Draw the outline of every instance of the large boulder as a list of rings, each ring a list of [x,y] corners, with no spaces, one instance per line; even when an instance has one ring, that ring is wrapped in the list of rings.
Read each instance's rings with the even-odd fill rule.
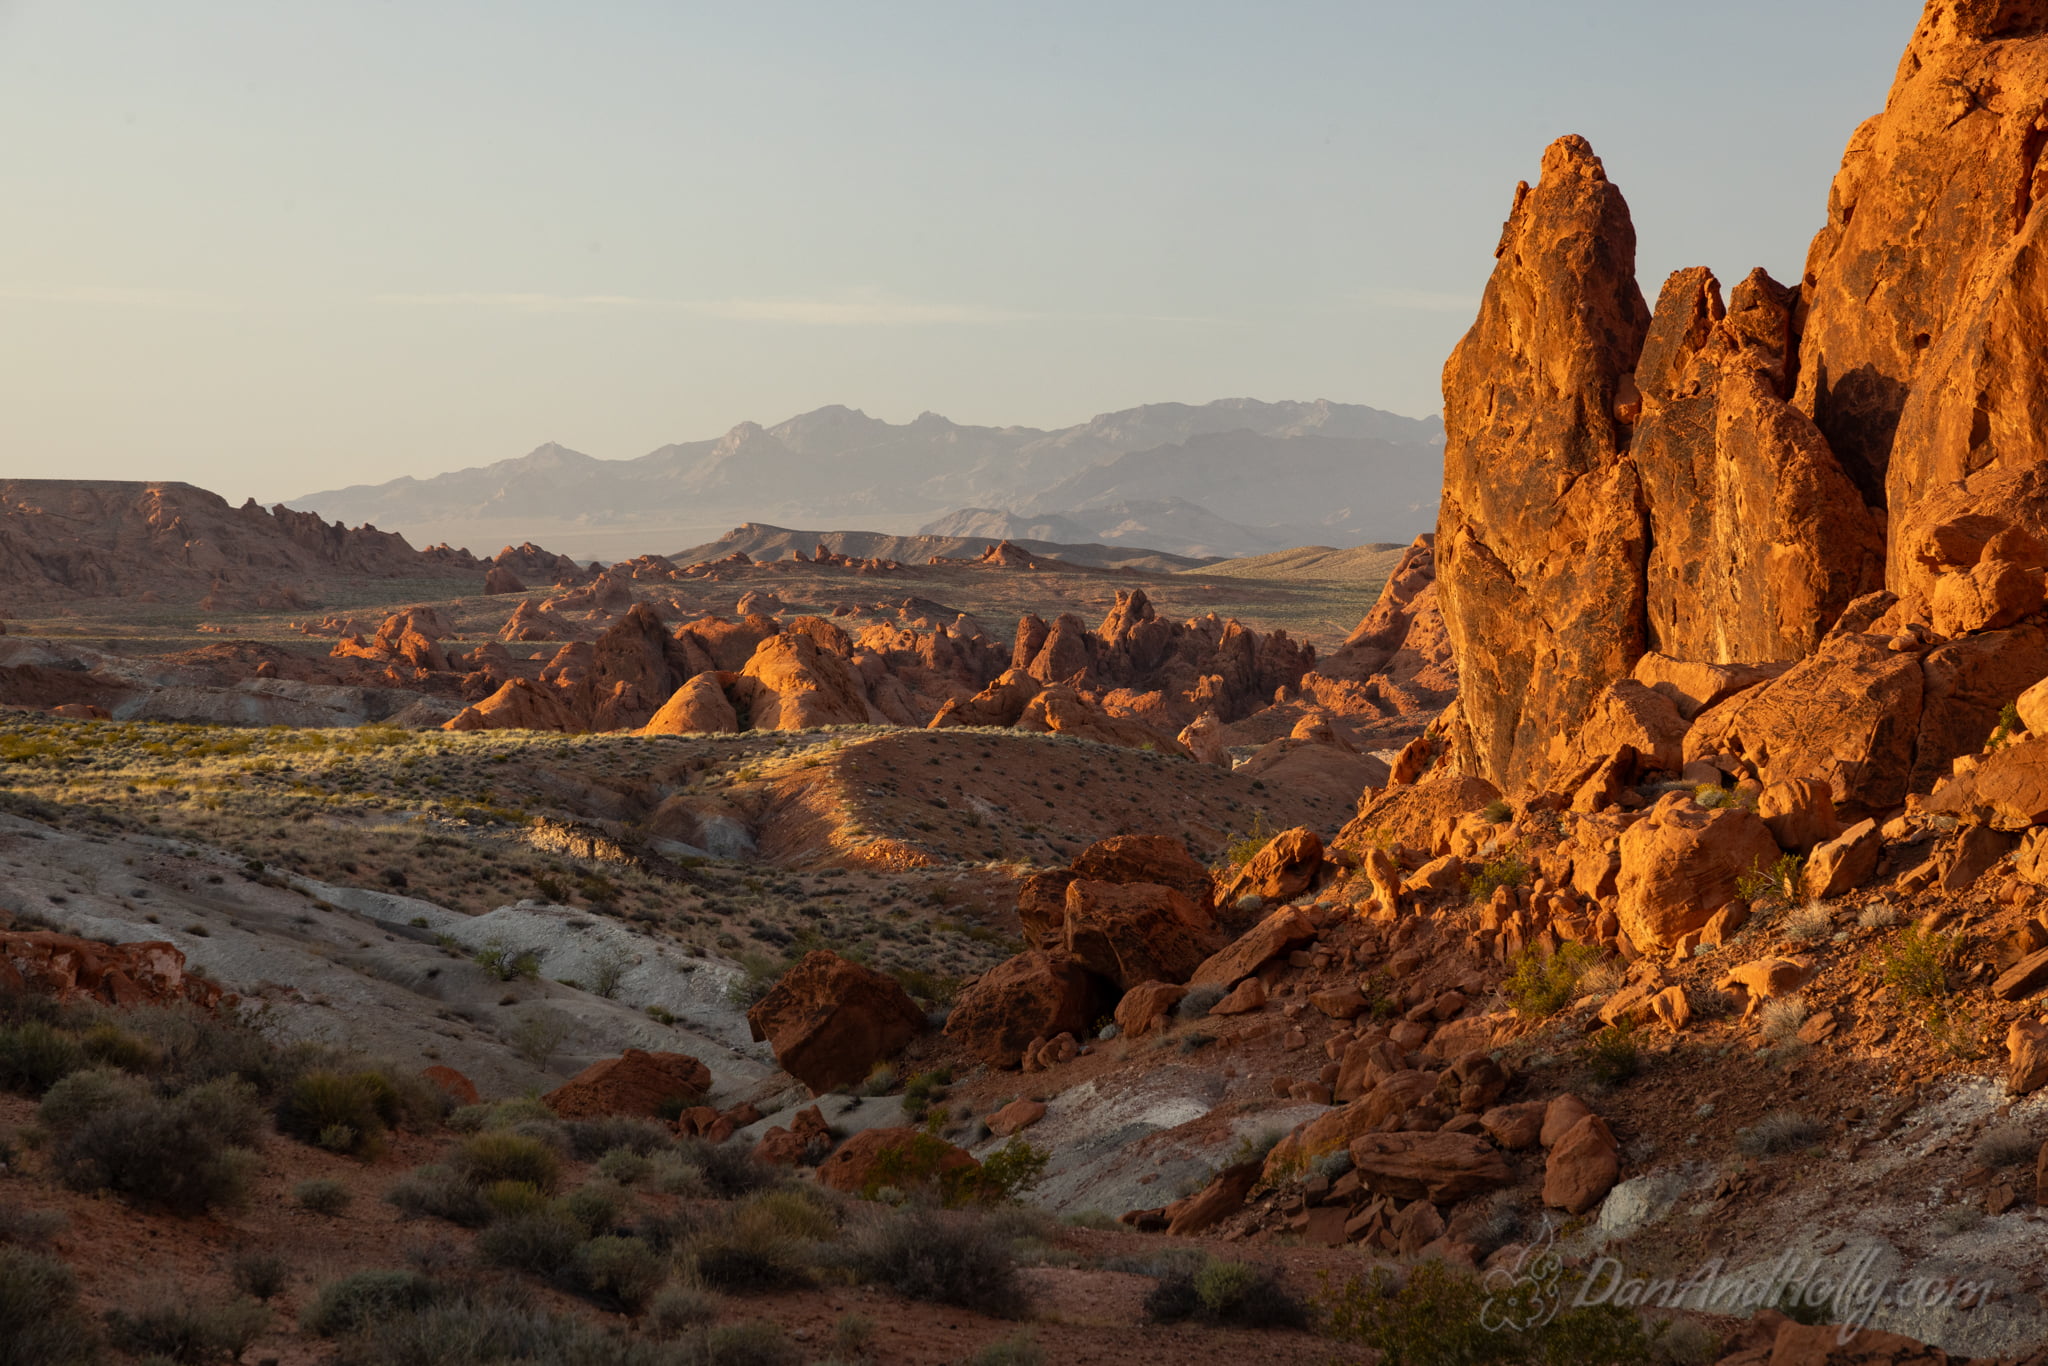
[[[1218,896],[1218,904],[1228,909],[1242,896],[1257,895],[1266,904],[1287,901],[1307,891],[1315,882],[1325,867],[1323,843],[1315,832],[1302,826],[1278,833],[1243,866]]]
[[[1032,1040],[1053,1038],[1065,1033],[1084,1038],[1103,1007],[1105,995],[1101,984],[1077,960],[1063,952],[1036,950],[1015,956],[994,967],[958,994],[945,1027],[945,1033],[991,1067],[1015,1067]]]
[[[1023,879],[1019,885],[1017,909],[1026,941],[1042,948],[1057,948],[1064,943],[1066,890],[1079,876],[1070,869],[1054,869],[1037,872]]]
[[[2007,1084],[2009,1092],[2016,1096],[2030,1094],[2048,1083],[2048,1021],[2022,1018],[2010,1026],[2006,1042],[2009,1061]]]
[[[763,639],[742,670],[741,693],[749,708],[748,724],[754,730],[800,730],[838,724],[859,724],[878,719],[871,711],[859,674],[848,658],[820,647],[811,634],[787,630]]]
[[[1761,818],[1740,808],[1701,808],[1688,793],[1667,793],[1648,814],[1622,832],[1616,911],[1623,927],[1637,947],[1670,948],[1686,935],[1703,927],[1716,911],[1737,897],[1736,880],[1755,870],[1768,869],[1781,854]]]
[[[1782,673],[1788,664],[1766,663],[1714,663],[1678,659],[1654,650],[1637,660],[1630,676],[1671,700],[1679,717],[1689,723],[1704,710],[1737,693],[1759,685]]]
[[[1682,765],[1683,740],[1689,725],[1670,698],[1630,677],[1616,680],[1595,699],[1586,720],[1568,744],[1559,736],[1556,744],[1561,751],[1560,768],[1564,771],[1581,771],[1626,748],[1634,751],[1642,768],[1675,774]]]
[[[1213,919],[1205,909],[1170,887],[1147,883],[1119,884],[1078,878],[1066,888],[1065,950],[1084,967],[1124,989],[1149,980],[1184,983],[1222,943]]]
[[[575,714],[554,689],[546,684],[523,678],[514,678],[505,682],[487,698],[466,708],[443,725],[443,729],[454,731],[503,730],[523,730],[574,733],[587,728],[586,719]]]
[[[1172,888],[1198,907],[1207,910],[1214,895],[1209,872],[1176,837],[1156,835],[1118,835],[1091,845],[1072,861],[1071,868],[1076,878],[1121,884],[1150,883]]]
[[[770,1042],[778,1064],[788,1073],[820,1093],[856,1084],[921,1033],[926,1022],[923,1013],[894,979],[823,949],[805,955],[747,1015],[754,1040]]]
[[[1313,942],[1319,934],[1315,926],[1298,908],[1286,906],[1270,914],[1246,931],[1237,939],[1199,964],[1187,981],[1192,985],[1212,985],[1229,987],[1258,971],[1264,964],[1296,947]]]
[[[1757,812],[1778,845],[1785,850],[1806,854],[1817,845],[1836,837],[1841,829],[1827,784],[1811,777],[1780,780],[1764,789],[1758,800]]]
[[[1959,778],[1936,791],[1926,804],[1927,811],[1950,813],[1986,820],[2005,829],[2020,829],[2048,823],[2048,737],[2030,737],[2025,742],[2000,748]]]
[[[1456,709],[1462,767],[1513,793],[1540,784],[1554,737],[1575,732],[1607,684],[1625,676],[1646,645],[1642,568],[1647,551],[1636,465],[1624,458],[1626,432],[1616,412],[1651,318],[1634,277],[1635,235],[1626,205],[1585,139],[1567,135],[1545,150],[1539,185],[1518,187],[1476,321],[1444,368],[1445,481],[1435,549],[1437,585],[1462,687]]]
[[[955,1145],[908,1126],[867,1129],[850,1136],[817,1167],[817,1181],[833,1189],[870,1198],[884,1187],[914,1185],[924,1182],[953,1183],[978,1170],[980,1165],[970,1154]]]
[[[1606,1196],[1619,1177],[1619,1148],[1611,1129],[1598,1115],[1587,1114],[1551,1146],[1546,1163],[1543,1190],[1544,1203],[1574,1215],[1585,1213]]]
[[[1813,777],[1827,782],[1834,805],[1853,819],[1901,805],[1907,795],[1915,763],[1924,688],[1921,660],[1915,653],[1892,650],[1884,637],[1840,631],[1775,680],[1736,695],[1700,714],[1687,736],[1683,752],[1688,761],[1726,753],[1751,760],[1766,784],[1784,779]]]
[[[600,1060],[541,1098],[561,1118],[574,1119],[617,1115],[655,1117],[668,1105],[696,1103],[712,1086],[710,1069],[696,1058],[684,1054],[627,1049],[620,1057]]]
[[[1470,1134],[1447,1132],[1364,1133],[1350,1142],[1350,1153],[1361,1182],[1368,1190],[1400,1199],[1425,1199],[1438,1204],[1448,1204],[1509,1183],[1514,1176],[1502,1154],[1484,1139]]]
[[[1876,820],[1867,817],[1832,839],[1812,848],[1803,871],[1805,890],[1813,898],[1825,900],[1840,896],[1867,881],[1875,874],[1884,844]]]

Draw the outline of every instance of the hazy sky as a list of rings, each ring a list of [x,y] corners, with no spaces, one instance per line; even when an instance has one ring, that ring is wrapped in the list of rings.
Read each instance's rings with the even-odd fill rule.
[[[1061,425],[1145,401],[1325,397],[1417,415],[1437,410],[1441,361],[1471,318],[1513,190],[1558,133],[1586,134],[1633,206],[1646,294],[1673,268],[1707,263],[1730,283],[1754,264],[1795,279],[1848,133],[1880,105],[1921,0],[1519,0],[1202,3],[1192,0],[689,3],[685,0],[0,0],[0,475],[183,479],[263,499],[512,457],[547,439],[613,458],[838,401],[899,422],[929,408],[965,422]]]

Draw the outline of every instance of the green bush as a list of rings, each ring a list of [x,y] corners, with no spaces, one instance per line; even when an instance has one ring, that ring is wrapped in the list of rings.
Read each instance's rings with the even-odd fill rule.
[[[317,1178],[298,1183],[294,1189],[294,1199],[303,1208],[313,1213],[332,1216],[340,1214],[352,1201],[351,1193],[340,1181],[324,1178]]]
[[[443,1298],[440,1288],[426,1277],[408,1270],[374,1270],[357,1272],[322,1287],[300,1318],[305,1330],[327,1338],[358,1332],[379,1322],[427,1308]]]
[[[1154,1323],[1177,1323],[1191,1320],[1215,1325],[1248,1328],[1305,1328],[1309,1324],[1308,1308],[1286,1288],[1272,1268],[1208,1257],[1195,1266],[1184,1263],[1169,1266],[1144,1301],[1145,1314]]]
[[[148,1103],[154,1096],[147,1080],[107,1067],[86,1067],[65,1075],[46,1091],[38,1108],[38,1118],[46,1129],[57,1136],[73,1132],[97,1114],[114,1108]]]
[[[713,1328],[705,1337],[703,1361],[716,1366],[794,1366],[803,1360],[803,1353],[785,1335],[780,1326],[770,1321],[756,1321]]]
[[[408,1218],[426,1217],[439,1218],[463,1227],[480,1228],[491,1221],[493,1211],[484,1194],[476,1185],[444,1166],[427,1165],[405,1175],[386,1192],[385,1199]]]
[[[714,1296],[699,1288],[671,1282],[656,1291],[647,1307],[647,1320],[651,1330],[661,1337],[676,1337],[715,1321],[718,1313],[718,1303]]]
[[[85,1049],[76,1037],[37,1020],[28,1021],[0,1028],[0,1087],[39,1096],[67,1075],[85,1067],[89,1061]]]
[[[0,1244],[0,1362],[8,1366],[82,1366],[100,1359],[97,1328],[78,1306],[76,1281],[68,1267],[56,1258]]]
[[[1641,1054],[1636,1039],[1636,1025],[1632,1019],[1625,1018],[1591,1035],[1585,1044],[1583,1054],[1588,1071],[1596,1082],[1609,1086],[1616,1085],[1635,1076],[1641,1066]]]
[[[254,1155],[242,1146],[253,1141],[258,1123],[252,1088],[231,1079],[206,1083],[174,1098],[148,1097],[92,1110],[61,1135],[53,1151],[53,1167],[61,1179],[75,1190],[108,1190],[135,1204],[190,1216],[211,1208],[234,1208],[245,1198],[254,1168]]]
[[[287,1261],[276,1252],[268,1249],[251,1247],[238,1250],[231,1258],[229,1266],[231,1281],[242,1293],[259,1302],[266,1302],[282,1292],[289,1280],[290,1269]]]
[[[1518,850],[1508,850],[1484,864],[1476,871],[1468,875],[1466,881],[1466,893],[1470,901],[1482,903],[1489,901],[1496,890],[1502,887],[1520,887],[1531,881],[1531,869]]]
[[[568,1121],[567,1128],[571,1151],[578,1160],[590,1161],[622,1149],[645,1158],[671,1146],[674,1139],[673,1127],[660,1121],[634,1116],[605,1116]]]
[[[626,1191],[611,1181],[598,1180],[586,1183],[560,1201],[563,1211],[573,1218],[592,1235],[608,1231],[617,1225],[626,1203]]]
[[[385,1128],[399,1117],[399,1101],[395,1090],[388,1079],[374,1070],[343,1074],[326,1070],[313,1070],[300,1075],[287,1086],[276,1106],[276,1126],[281,1133],[308,1144],[351,1155],[373,1156],[381,1150]]]
[[[544,1193],[551,1193],[559,1182],[562,1164],[561,1156],[544,1141],[521,1134],[499,1131],[487,1131],[469,1138],[456,1150],[453,1159],[454,1170],[472,1184],[482,1186],[501,1181],[521,1181],[529,1183]]]
[[[857,1230],[846,1252],[848,1266],[859,1281],[883,1285],[906,1298],[949,1305],[1002,1318],[1021,1317],[1027,1303],[1011,1243],[978,1214],[945,1212],[913,1207],[874,1218]]]
[[[549,1209],[498,1219],[477,1236],[475,1247],[477,1258],[485,1265],[567,1279],[573,1255],[589,1236],[581,1224],[560,1210]]]
[[[271,1311],[251,1300],[242,1299],[219,1305],[199,1305],[187,1297],[166,1295],[136,1310],[116,1309],[106,1314],[107,1339],[119,1350],[133,1355],[161,1358],[191,1366],[238,1362],[246,1350],[271,1325]]]
[[[1879,974],[1888,987],[1910,1004],[1926,1004],[1940,1001],[1949,994],[1947,973],[1961,958],[1961,942],[1954,936],[1925,931],[1916,926],[1909,926],[1902,930],[1890,950],[1880,958]]]
[[[685,1248],[703,1284],[713,1289],[740,1294],[770,1292],[801,1288],[813,1280],[800,1242],[782,1227],[771,1211],[742,1206],[717,1225],[690,1237]]]
[[[1548,1018],[1571,1004],[1575,997],[1579,979],[1599,958],[1599,951],[1588,945],[1572,943],[1561,946],[1556,953],[1546,957],[1536,946],[1527,947],[1513,958],[1510,974],[1502,989],[1516,1012],[1524,1018]]]
[[[630,1313],[639,1313],[668,1277],[668,1264],[654,1249],[638,1237],[598,1236],[575,1250],[573,1261],[575,1283],[585,1294]]]
[[[1374,1349],[1382,1366],[1632,1366],[1654,1362],[1652,1338],[1635,1315],[1613,1304],[1565,1308],[1540,1326],[1523,1332],[1505,1331],[1483,1309],[1490,1293],[1473,1277],[1434,1259],[1408,1268],[1404,1278],[1385,1268],[1332,1289],[1328,1279],[1317,1304],[1326,1314],[1326,1331],[1334,1338]]]
[[[678,1155],[682,1162],[696,1169],[705,1188],[717,1199],[735,1199],[777,1184],[784,1178],[778,1169],[756,1160],[744,1145],[734,1143],[714,1144],[700,1138],[691,1137],[678,1141]]]

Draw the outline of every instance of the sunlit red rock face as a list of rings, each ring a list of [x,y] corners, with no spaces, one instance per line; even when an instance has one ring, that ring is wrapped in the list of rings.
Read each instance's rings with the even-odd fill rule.
[[[1443,618],[1464,692],[1439,731],[1460,768],[1514,795],[1582,780],[1587,747],[1574,741],[1606,689],[1651,652],[1668,669],[1775,666],[1783,674],[1751,700],[1725,702],[1686,745],[1686,759],[1717,753],[1832,783],[1837,800],[1876,810],[1928,789],[1957,755],[1977,749],[2017,679],[2036,675],[2048,558],[2048,262],[2043,259],[2041,150],[2048,144],[2048,0],[1929,0],[1885,107],[1853,135],[1798,288],[1753,271],[1728,295],[1704,267],[1674,273],[1646,318],[1633,275],[1634,235],[1622,197],[1582,138],[1563,137],[1546,151],[1537,187],[1519,187],[1478,319],[1445,368],[1446,488],[1436,550]],[[1861,727],[1812,686],[1828,669],[1783,669],[1824,649],[1833,649],[1899,680],[1884,726]]]
[[[1445,486],[1436,545],[1438,591],[1460,678],[1463,759],[1501,786],[1521,786],[1542,772],[1549,741],[1570,728],[1607,684],[1625,675],[1645,647],[1644,522],[1637,470],[1625,457],[1628,430],[1615,417],[1651,319],[1634,277],[1635,235],[1626,204],[1584,138],[1561,137],[1545,152],[1539,185],[1518,187],[1477,320],[1445,367]]]

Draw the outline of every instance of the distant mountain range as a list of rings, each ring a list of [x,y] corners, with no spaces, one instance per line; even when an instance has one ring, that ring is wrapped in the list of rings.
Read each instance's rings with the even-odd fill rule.
[[[1202,405],[1154,404],[1103,415],[1064,430],[963,426],[931,412],[895,425],[835,404],[768,427],[744,422],[717,439],[664,446],[637,459],[600,460],[551,442],[524,456],[429,477],[329,490],[290,500],[290,507],[405,534],[418,545],[443,540],[488,554],[502,543],[531,540],[582,558],[618,558],[710,541],[738,522],[774,522],[953,536],[1018,535],[1035,540],[1135,545],[1198,557],[1252,554],[1307,542],[1403,541],[1434,526],[1441,481],[1441,421],[1407,418],[1359,405],[1226,399]]]

